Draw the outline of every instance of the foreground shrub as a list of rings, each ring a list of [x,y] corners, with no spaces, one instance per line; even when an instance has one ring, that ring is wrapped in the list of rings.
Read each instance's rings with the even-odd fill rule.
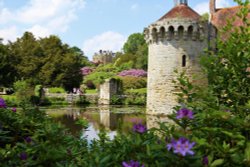
[[[25,81],[18,81],[14,83],[14,85],[15,95],[18,103],[29,103],[30,101],[31,96],[35,95],[34,94],[33,88]]]
[[[176,89],[181,90],[178,94],[181,106],[176,106],[169,118],[172,121],[159,123],[159,128],[148,129],[141,123],[135,124],[131,133],[126,135],[118,133],[114,140],[110,140],[104,132],[99,133],[99,139],[93,140],[89,145],[85,139],[76,138],[71,135],[59,125],[54,123],[43,113],[38,110],[30,109],[21,111],[7,108],[5,102],[1,99],[0,118],[0,161],[2,166],[76,166],[99,167],[139,166],[152,167],[196,167],[209,166],[213,167],[217,166],[228,167],[246,167],[250,166],[250,109],[245,100],[249,100],[249,87],[244,87],[238,100],[233,91],[240,92],[241,84],[234,84],[239,78],[234,79],[235,74],[231,75],[231,71],[223,67],[222,71],[217,69],[213,71],[215,76],[219,76],[220,82],[224,84],[228,82],[228,76],[233,80],[228,87],[224,85],[223,89],[230,94],[225,98],[216,92],[217,88],[214,84],[219,82],[212,82],[208,88],[193,86],[183,74],[177,79]],[[249,84],[247,79],[242,81],[244,86]],[[238,37],[236,41],[232,46],[237,46]],[[249,73],[243,73],[246,79]],[[237,53],[230,56],[239,56]],[[232,57],[230,64],[234,62]],[[249,2],[245,1],[247,7]]]
[[[75,148],[79,147],[79,141],[81,144],[81,151],[85,152],[84,151],[86,144],[85,140],[80,140],[68,134],[68,133],[61,125],[53,123],[42,111],[36,109],[32,109],[26,110],[18,109],[0,108],[0,158],[1,166],[58,166],[62,165],[64,166],[70,164],[70,159],[72,159],[72,155],[77,154],[74,151]]]
[[[13,107],[14,106],[18,106],[19,104],[15,95],[3,95],[2,97],[4,100],[7,106],[12,106]]]

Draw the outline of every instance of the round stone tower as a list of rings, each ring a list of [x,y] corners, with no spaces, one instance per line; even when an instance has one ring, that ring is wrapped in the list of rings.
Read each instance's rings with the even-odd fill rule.
[[[175,85],[172,81],[177,78],[175,71],[185,71],[187,75],[191,79],[193,75],[202,73],[199,65],[198,58],[202,53],[205,48],[207,48],[207,31],[208,23],[202,22],[201,20],[201,16],[189,7],[187,0],[178,0],[175,7],[157,21],[144,29],[145,38],[149,46],[148,73],[147,103],[147,114],[167,114],[171,113],[174,106],[178,105],[176,93]]]

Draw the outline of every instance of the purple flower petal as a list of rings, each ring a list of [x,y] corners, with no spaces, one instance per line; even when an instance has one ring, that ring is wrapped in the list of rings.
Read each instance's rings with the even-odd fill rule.
[[[15,112],[18,110],[16,108],[12,108],[12,111]]]
[[[140,163],[136,161],[130,160],[132,161],[126,162],[122,162],[123,167],[144,167],[144,165],[140,166]]]
[[[185,118],[192,119],[194,118],[193,113],[191,110],[184,108],[182,110],[181,108],[178,112],[177,110],[177,114],[176,118],[179,119]]]
[[[28,157],[27,153],[23,152],[20,154],[20,159],[23,160],[27,160],[28,158]]]
[[[209,164],[209,161],[207,156],[204,156],[202,162],[204,166],[205,164],[205,166]]]
[[[145,126],[140,123],[138,124],[134,124],[133,129],[135,132],[142,133],[146,132],[147,130],[146,126]]]
[[[4,99],[0,98],[0,108],[6,108],[7,107],[5,102]]]
[[[173,148],[173,152],[177,154],[179,154],[183,156],[185,156],[189,154],[189,155],[193,155],[196,154],[192,151],[194,150],[191,150],[195,144],[195,142],[189,143],[191,142],[187,139],[182,137],[177,140],[178,141],[172,140],[172,142],[167,145],[167,149],[170,150],[172,148]]]
[[[33,140],[29,137],[27,137],[24,139],[27,143],[31,143],[32,141]]]

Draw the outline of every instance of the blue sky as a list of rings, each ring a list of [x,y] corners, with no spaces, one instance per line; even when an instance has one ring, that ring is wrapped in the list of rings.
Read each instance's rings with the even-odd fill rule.
[[[14,41],[26,31],[30,31],[37,37],[44,37],[53,34],[58,35],[64,43],[81,48],[90,59],[94,53],[101,49],[106,50],[119,51],[130,34],[137,32],[142,32],[144,28],[158,19],[173,7],[173,0],[0,0],[0,38],[3,38],[5,43],[9,40]],[[208,0],[189,0],[189,5],[201,14],[208,11]],[[218,0],[217,7],[223,7],[234,6],[233,0]]]

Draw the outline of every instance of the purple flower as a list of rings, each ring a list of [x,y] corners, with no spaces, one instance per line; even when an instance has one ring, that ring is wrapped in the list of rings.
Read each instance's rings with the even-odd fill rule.
[[[181,108],[178,112],[177,110],[177,114],[176,118],[179,119],[186,118],[193,119],[194,118],[193,113],[191,110],[184,108],[182,110]]]
[[[88,75],[93,72],[93,69],[90,67],[85,67],[81,68],[81,71],[82,75],[86,76],[87,75]]]
[[[169,152],[172,148],[173,148],[176,143],[177,142],[173,139],[172,138],[171,143],[167,144],[167,148]]]
[[[147,130],[146,126],[141,124],[141,123],[137,124],[134,124],[133,129],[135,132],[142,133],[146,132]]]
[[[29,137],[27,137],[24,139],[27,143],[31,143],[32,141],[33,140]]]
[[[202,161],[203,165],[207,166],[209,162],[208,157],[206,156],[204,156]]]
[[[12,111],[15,112],[18,110],[16,108],[12,108]]]
[[[193,142],[191,143],[188,139],[184,138],[179,138],[179,140],[175,141],[177,140],[172,139],[171,144],[170,142],[167,146],[167,149],[170,151],[172,148],[174,153],[179,154],[183,156],[185,156],[189,154],[190,155],[194,155],[194,152],[191,150],[195,144],[195,142]]]
[[[0,108],[6,108],[6,105],[4,99],[0,98]]]
[[[23,152],[20,154],[20,159],[23,160],[27,160],[28,158],[28,157],[27,153]]]
[[[123,167],[143,167],[145,166],[143,165],[140,166],[140,163],[136,161],[130,160],[132,161],[126,162],[122,162]]]
[[[147,77],[147,72],[141,69],[132,69],[128,70],[125,70],[119,73],[118,75],[121,76],[126,76],[141,77]]]

